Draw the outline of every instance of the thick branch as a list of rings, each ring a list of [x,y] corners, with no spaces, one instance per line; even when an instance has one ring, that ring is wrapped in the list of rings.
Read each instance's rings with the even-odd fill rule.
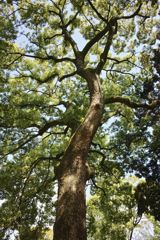
[[[34,127],[35,127],[39,129],[40,131],[41,127],[41,126],[37,124],[32,124],[27,128]]]
[[[40,129],[38,133],[38,135],[41,135],[42,137],[43,133],[45,133],[49,128],[59,125],[63,126],[64,125],[68,125],[62,121],[54,120],[56,121],[53,121],[49,123],[45,124],[45,126]]]
[[[160,105],[160,100],[156,100],[151,103],[152,104],[140,103],[136,103],[131,101],[130,99],[121,97],[113,97],[105,99],[105,104],[115,103],[117,102],[122,103],[132,108],[140,108],[140,107],[148,109],[153,109],[157,106]]]
[[[63,126],[67,126],[73,129],[71,130],[73,130],[81,123],[77,121],[76,120],[71,118],[68,122],[65,122],[56,120],[49,123],[45,124],[45,126],[40,129],[38,133],[38,135],[43,135],[43,133],[44,133],[50,128],[58,125]],[[72,103],[72,99],[70,103],[69,101],[68,104],[71,104]],[[61,102],[61,104],[64,104],[64,102]],[[68,108],[68,105],[65,107]]]
[[[76,42],[75,42],[66,28],[67,27],[63,27],[62,30],[63,33],[65,37],[65,40],[69,41],[71,45],[75,55],[77,58],[79,55],[79,50]]]
[[[109,24],[101,31],[93,38],[89,41],[83,49],[82,52],[83,59],[84,59],[86,55],[92,46],[102,38],[109,30]]]
[[[109,22],[103,18],[103,22],[104,20],[108,23],[106,27],[100,32],[92,39],[88,42],[82,51],[82,53],[83,59],[84,59],[86,55],[92,46],[97,42],[109,31],[112,26],[115,26],[115,22],[116,24],[117,20],[124,19],[129,19],[135,17],[139,12],[142,4],[140,4],[138,8],[132,15],[128,16],[119,16],[119,17],[117,16],[112,18]],[[100,18],[102,19],[102,18],[101,14],[100,16],[97,14],[99,14],[97,10],[95,9],[93,5],[90,1],[90,0],[87,1],[90,3],[90,4],[92,8]],[[105,47],[107,48],[107,46]],[[106,50],[107,53],[107,49]]]
[[[109,33],[108,39],[104,50],[102,54],[100,56],[100,61],[97,66],[96,71],[96,73],[99,75],[100,74],[102,70],[104,65],[105,65],[107,58],[108,53],[111,45],[112,43],[113,36],[115,33],[115,32],[112,28],[111,26]]]

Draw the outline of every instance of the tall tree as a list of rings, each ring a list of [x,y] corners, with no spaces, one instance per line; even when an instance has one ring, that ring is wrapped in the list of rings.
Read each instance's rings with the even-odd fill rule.
[[[16,229],[24,233],[34,224],[39,232],[43,232],[48,223],[52,223],[54,187],[58,180],[58,200],[56,206],[56,220],[54,226],[54,240],[69,239],[86,240],[86,201],[85,186],[88,179],[92,178],[96,186],[97,177],[119,167],[122,177],[125,173],[120,163],[122,156],[116,143],[112,138],[107,139],[108,133],[105,123],[112,118],[114,122],[113,133],[119,131],[120,138],[124,138],[121,148],[128,144],[127,132],[135,128],[133,121],[135,108],[138,112],[142,109],[152,110],[160,105],[159,99],[148,100],[139,96],[145,81],[152,81],[153,68],[150,64],[150,56],[156,40],[156,32],[152,31],[158,20],[156,16],[157,6],[156,1],[124,1],[58,0],[42,0],[38,1],[30,0],[20,0],[16,1],[1,1],[1,44],[0,48],[1,56],[0,62],[1,68],[1,114],[0,118],[1,156],[0,178],[1,182],[0,195],[5,201],[1,210],[2,217],[0,221],[2,236],[6,237],[9,229]],[[126,134],[122,135],[121,126],[125,128]],[[139,146],[139,151],[143,144],[143,140]],[[80,40],[75,40],[78,33]]]

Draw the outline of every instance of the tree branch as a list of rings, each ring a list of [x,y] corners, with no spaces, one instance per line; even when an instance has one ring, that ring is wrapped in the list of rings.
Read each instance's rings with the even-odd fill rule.
[[[115,30],[112,29],[112,26],[109,31],[109,34],[107,42],[103,52],[100,56],[100,61],[97,66],[96,69],[96,73],[99,75],[100,74],[102,70],[104,65],[105,65],[107,58],[108,53],[111,45],[112,43],[113,35],[115,34]]]
[[[98,189],[102,190],[104,195],[105,197],[106,195],[105,190],[102,188],[98,186],[97,186],[93,178],[92,179],[93,185]]]
[[[113,97],[105,99],[105,104],[115,103],[117,102],[122,103],[132,108],[140,108],[140,107],[148,109],[153,109],[157,106],[160,105],[160,100],[154,100],[151,104],[141,103],[136,103],[131,101],[130,99],[122,97]]]
[[[105,118],[101,121],[101,125],[102,125],[106,122],[107,122],[110,117],[111,119],[111,117],[116,115],[122,111],[122,109],[120,108],[115,111],[111,113],[104,117]]]
[[[107,18],[107,23],[109,20],[109,16],[111,8],[111,4],[112,3],[108,2],[109,6]]]
[[[104,163],[106,156],[105,154],[99,151],[95,150],[90,150],[90,152],[94,152],[101,155],[103,157],[101,162],[100,163],[101,166],[104,172],[106,172],[110,175],[114,176],[117,181],[119,181],[115,175],[116,174],[113,174],[112,170],[104,164]],[[115,147],[111,147],[113,148],[105,149],[106,150],[111,150]],[[109,174],[108,172],[109,170]]]
[[[15,59],[9,64],[8,65],[4,64],[4,67],[7,68],[8,68],[18,60],[22,57],[20,56]]]
[[[69,21],[66,25],[65,24],[66,28],[71,24],[72,24],[78,15],[79,13],[79,11],[77,11],[77,12],[71,20],[69,20]],[[84,4],[84,1],[80,7],[81,9]]]
[[[79,50],[77,44],[71,36],[66,27],[64,27],[66,26],[62,27],[62,31],[65,37],[65,40],[69,41],[72,47],[74,53],[77,58],[79,55]]]
[[[105,151],[112,150],[117,146],[115,146],[110,148],[106,148],[100,147],[102,146],[98,143],[95,143],[92,141],[91,145],[95,146],[93,147],[100,146],[98,147],[102,150],[107,150]],[[101,156],[103,154],[102,152]],[[97,153],[98,153],[98,152],[97,151]]]
[[[106,23],[108,23],[108,21],[103,17],[101,15],[94,6],[90,0],[87,0],[89,3],[91,7],[100,19]]]
[[[7,156],[12,153],[22,148],[25,144],[29,142],[34,138],[35,138],[40,134],[36,134],[34,135],[28,139],[28,140],[23,143],[19,145],[20,146],[15,149],[4,155]]]
[[[67,101],[60,101],[58,104],[54,105],[49,105],[52,106],[57,106],[62,105],[67,109],[71,106],[74,101],[76,103],[75,99],[71,99]]]
[[[37,124],[32,124],[27,128],[34,127],[35,127],[39,129],[40,131],[41,127],[41,126]]]
[[[32,169],[40,162],[38,161],[47,160],[51,160],[60,161],[59,157],[60,159],[61,155],[62,157],[64,152],[61,153],[56,155],[56,157],[40,157],[33,162],[30,166],[31,170]]]
[[[39,78],[35,77],[31,75],[26,75],[21,73],[20,71],[16,70],[22,77],[25,77],[30,78],[37,81],[38,82],[42,84],[47,82],[53,78],[55,78],[55,77],[60,75],[57,73],[55,73],[48,77],[44,80],[42,80]],[[29,70],[31,73],[32,74],[31,70]]]
[[[145,16],[141,14],[137,14],[137,16],[145,18],[146,19],[151,17],[149,16]]]
[[[117,63],[113,63],[112,67],[110,68],[112,69],[114,65],[115,64],[119,64],[124,62],[128,62],[136,67],[141,68],[139,69],[143,69],[143,68],[130,61],[129,59],[133,57],[131,56],[127,58],[122,60],[119,60],[115,58],[107,57],[108,60],[114,61]]]
[[[62,125],[67,125],[65,122],[56,120],[51,122],[50,122],[46,124],[45,125],[45,126],[40,129],[38,133],[38,135],[42,136],[44,132],[45,133],[49,128],[59,125],[64,126]]]
[[[20,57],[24,56],[25,57],[33,58],[43,60],[53,60],[57,63],[67,61],[74,63],[75,60],[71,58],[67,57],[66,57],[59,59],[53,56],[47,55],[47,57],[36,56],[34,55],[30,55],[18,52],[8,52],[8,51],[1,48],[0,49],[0,50],[4,51],[8,54],[10,55],[14,55],[15,54],[20,55]]]
[[[103,69],[101,70],[106,71],[106,78],[107,76],[107,72],[117,72],[117,73],[129,75],[133,77],[134,78],[136,77],[132,74],[127,72],[126,73],[118,70],[111,70],[113,69],[107,70]]]
[[[67,23],[69,24],[65,24],[64,21],[63,17],[62,13],[63,15],[63,9],[61,12],[61,9],[59,7],[56,3],[52,1],[55,6],[59,11],[59,13],[56,13],[60,18],[62,24],[61,29],[62,29],[62,33],[64,36],[65,40],[69,41],[71,45],[73,50],[76,57],[78,57],[79,51],[77,44],[74,40],[69,33],[67,29],[68,25],[74,21],[78,13],[76,14],[72,20]]]
[[[84,59],[86,55],[92,46],[102,38],[109,30],[109,24],[106,24],[108,25],[93,38],[89,41],[83,49],[82,52],[83,59]]]
[[[44,40],[48,40],[49,38],[49,40],[58,36],[63,36],[62,32],[61,34],[54,34],[53,36],[44,38]]]
[[[119,17],[117,16],[113,18],[117,20],[124,19],[129,19],[135,17],[137,15],[138,15],[139,12],[141,8],[142,4],[143,3],[141,3],[136,11],[132,14],[128,16],[120,16]]]
[[[59,78],[58,81],[60,82],[66,78],[71,77],[77,74],[77,70],[69,74],[67,74]]]
[[[83,59],[84,59],[86,55],[92,46],[97,42],[109,31],[112,26],[115,26],[116,27],[117,20],[123,19],[127,19],[132,18],[138,14],[140,10],[142,4],[140,4],[138,8],[132,15],[128,16],[122,16],[118,17],[118,16],[112,18],[109,22],[106,19],[107,24],[108,23],[106,27],[100,32],[92,39],[88,42],[82,51],[82,53]],[[109,42],[106,47],[106,51],[105,49],[106,53],[108,48],[109,44]],[[92,3],[91,3],[93,7],[94,7]],[[88,0],[89,3],[90,0]]]
[[[28,181],[33,171],[33,170],[40,161],[45,160],[51,160],[60,161],[55,157],[41,157],[37,159],[30,165],[30,169],[31,168],[29,173],[24,183],[22,189],[21,187],[19,194],[21,191],[20,200],[19,199],[20,203],[21,205],[23,195]]]
[[[33,139],[39,136],[42,136],[43,134],[44,133],[50,128],[54,126],[61,125],[66,125],[64,126],[68,125],[62,121],[54,120],[56,121],[49,122],[51,123],[46,123],[44,127],[41,128],[39,125],[35,124],[30,125],[29,127],[37,127],[39,130],[38,134],[35,134],[32,136],[27,140],[18,146],[18,147],[4,155],[7,156],[12,153],[22,148],[22,147]]]

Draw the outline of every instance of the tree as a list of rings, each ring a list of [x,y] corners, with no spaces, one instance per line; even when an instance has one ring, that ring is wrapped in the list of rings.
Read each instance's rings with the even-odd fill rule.
[[[160,147],[159,132],[160,134],[159,122],[160,112],[158,107],[154,112],[150,111],[149,115],[153,114],[151,120],[147,122],[148,127],[150,123],[151,127],[152,125],[153,133],[149,135],[151,135],[150,141],[147,145],[147,150],[143,156],[143,160],[141,163],[140,172],[140,176],[142,176],[146,178],[146,182],[138,185],[136,189],[135,197],[136,197],[138,204],[138,208],[139,214],[141,214],[145,212],[155,216],[155,220],[160,220],[160,211],[159,206],[160,200],[160,167],[159,163],[160,151]],[[153,77],[153,81],[152,86],[150,83],[150,87],[147,87],[148,84],[146,84],[145,91],[145,95],[150,98],[149,96],[151,96],[155,98],[156,99],[160,99],[159,89],[160,87],[160,71],[158,63],[158,59],[160,58],[160,53],[159,48],[154,51],[154,58],[151,60],[153,61],[156,72]],[[142,165],[143,163],[146,163],[142,166]]]
[[[1,1],[1,26],[2,32],[0,40],[1,63],[1,113],[0,117],[1,137],[1,160],[0,177],[1,183],[0,194],[1,198],[6,200],[0,210],[2,215],[0,222],[2,237],[6,237],[9,230],[19,229],[19,231],[25,233],[33,224],[41,231],[54,221],[53,203],[52,198],[55,194],[54,187],[58,181],[58,200],[56,204],[56,220],[54,226],[54,240],[67,239],[86,240],[86,203],[85,186],[87,181],[92,178],[94,185],[101,174],[113,173],[113,169],[119,168],[121,176],[125,176],[125,170],[122,166],[121,161],[120,146],[124,151],[124,146],[128,146],[127,133],[132,130],[137,130],[134,124],[134,108],[139,112],[143,109],[153,110],[160,105],[160,100],[149,101],[139,96],[145,81],[153,81],[152,77],[154,68],[150,63],[157,33],[152,30],[158,21],[156,13],[157,1],[105,1],[75,0],[71,1],[63,0],[43,0],[39,1],[29,0],[10,1]],[[106,123],[112,118],[113,134],[119,133],[119,138],[124,142],[119,146],[112,135],[108,138]],[[81,51],[75,38],[75,32],[81,35],[84,43]],[[139,145],[139,152],[143,144],[143,140]],[[126,129],[123,136],[121,128]],[[22,35],[26,42],[22,43]]]
[[[92,190],[93,197],[92,195],[87,202],[87,222],[88,236],[88,240],[93,239],[101,240],[105,239],[112,240],[117,239],[126,240],[133,240],[134,233],[135,228],[140,227],[139,224],[143,216],[139,216],[137,212],[137,205],[136,200],[134,197],[135,191],[135,187],[139,182],[143,182],[146,180],[141,180],[134,176],[127,178],[121,178],[118,170],[115,175],[109,176],[104,180],[102,175],[98,180],[98,184],[99,188]],[[101,191],[100,187],[104,190],[104,192]]]
[[[118,179],[118,173],[114,176],[109,176],[104,180],[102,180],[103,176],[98,180],[98,186],[102,187],[106,192],[102,192],[100,188],[97,188],[93,190],[95,194],[88,199],[87,204],[87,220],[88,240],[94,239],[98,240],[105,239],[111,240],[118,239],[130,240],[139,239],[158,239],[159,235],[159,222],[155,220],[153,216],[144,214],[141,216],[138,215],[136,199],[134,198],[134,194],[136,187],[139,183],[145,183],[145,180],[140,179],[134,176],[127,178],[122,179]]]
[[[154,110],[143,109],[140,111],[135,110],[136,117],[132,123],[134,126],[127,134],[125,125],[121,127],[121,131],[119,131],[115,137],[119,147],[119,150],[115,153],[123,156],[121,164],[127,171],[135,171],[135,175],[140,178],[145,177],[146,181],[139,184],[136,188],[135,195],[138,205],[138,214],[142,216],[144,212],[148,214],[154,215],[156,220],[160,220],[159,198],[160,200],[160,167],[159,163],[160,151],[160,143],[159,139],[160,127],[159,125],[160,109],[158,105]],[[159,100],[160,97],[159,92],[160,81],[158,60],[160,55],[158,46],[158,48],[154,50],[154,56],[151,60],[151,64],[154,68],[153,81],[146,80],[143,85],[143,90],[140,91],[141,98],[146,99],[150,104],[153,100]],[[120,147],[125,142],[124,148]]]
[[[125,239],[131,240],[131,238],[127,238],[128,235],[130,235],[136,225],[137,221],[140,219],[135,212],[136,200],[135,202],[134,196],[133,185],[127,181],[129,179],[120,179],[118,171],[112,176],[108,175],[104,180],[102,175],[98,180],[98,186],[104,189],[103,193],[100,188],[94,190],[95,194],[88,199],[87,204],[87,219],[88,239],[94,239],[101,240],[105,239],[112,240],[116,239],[127,240]],[[138,217],[137,219],[134,218]]]
[[[160,222],[155,220],[155,218],[153,216],[149,215],[145,216],[147,217],[149,221],[153,224],[154,228],[154,236],[149,239],[151,240],[158,240],[160,236]]]

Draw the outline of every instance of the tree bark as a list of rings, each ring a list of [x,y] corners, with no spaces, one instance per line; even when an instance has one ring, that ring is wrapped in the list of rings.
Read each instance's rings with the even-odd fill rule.
[[[101,120],[103,113],[103,100],[100,89],[99,84],[99,78],[92,70],[88,69],[83,72],[83,76],[87,79],[91,95],[90,107],[89,108],[86,116],[83,122],[81,123],[72,137],[66,150],[57,171],[58,187],[58,199],[56,211],[56,220],[54,226],[54,240],[87,240],[86,227],[86,200],[85,185],[88,178],[89,180],[89,166],[87,160],[89,149],[93,138],[96,132]]]

